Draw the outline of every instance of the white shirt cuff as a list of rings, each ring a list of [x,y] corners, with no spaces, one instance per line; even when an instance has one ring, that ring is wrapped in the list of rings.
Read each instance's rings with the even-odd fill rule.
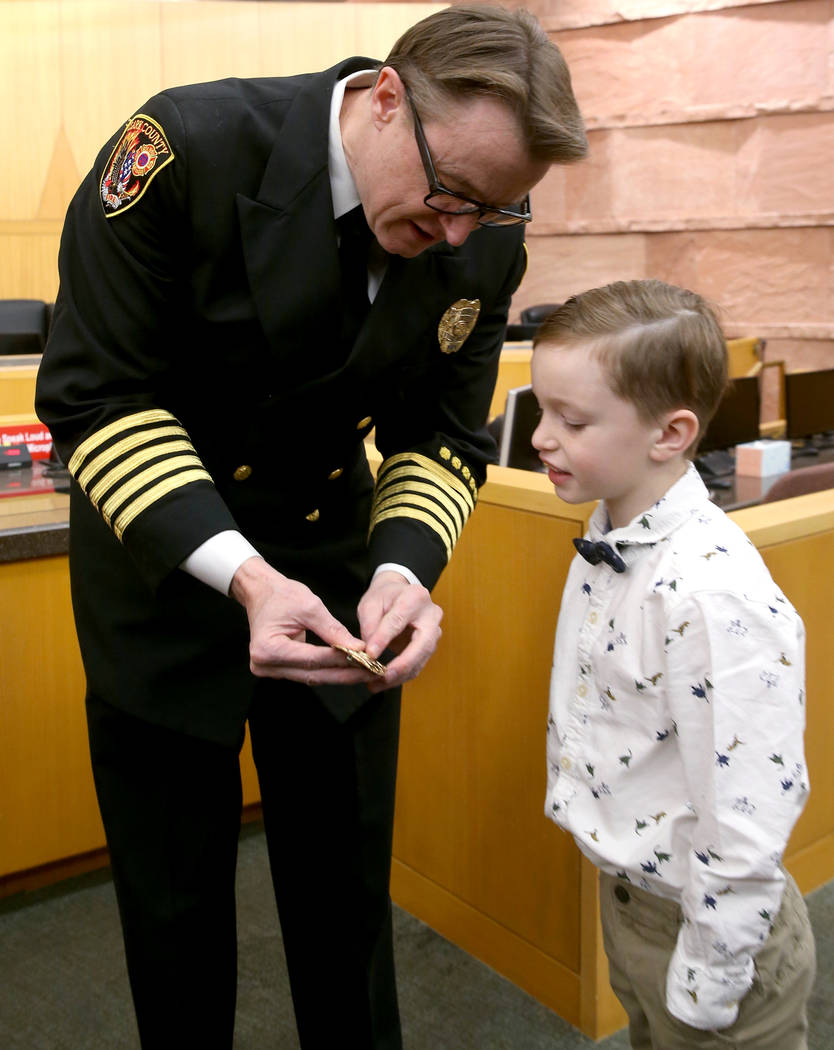
[[[233,576],[242,563],[252,556],[260,557],[259,552],[236,530],[226,530],[211,537],[198,547],[185,559],[180,563],[179,568],[221,593],[228,595]]]
[[[374,572],[373,577],[384,571],[393,571],[402,575],[411,584],[420,585],[420,581],[414,573],[406,567],[395,563],[383,563],[376,568]]]

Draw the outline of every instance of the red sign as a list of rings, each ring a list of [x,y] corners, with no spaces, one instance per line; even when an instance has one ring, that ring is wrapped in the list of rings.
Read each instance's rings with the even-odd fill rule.
[[[0,448],[25,443],[33,460],[45,459],[49,457],[52,447],[52,439],[49,431],[42,423],[27,423],[23,424],[0,424]]]

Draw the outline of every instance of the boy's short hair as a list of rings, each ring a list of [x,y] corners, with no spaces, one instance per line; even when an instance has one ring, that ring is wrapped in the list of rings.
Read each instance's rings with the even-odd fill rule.
[[[405,31],[382,64],[396,70],[408,88],[422,117],[441,117],[451,101],[464,102],[482,96],[496,99],[506,104],[515,114],[531,159],[566,164],[586,156],[588,147],[584,124],[573,93],[569,71],[562,54],[533,15],[524,10],[477,4],[453,6],[432,14]]]
[[[676,408],[688,408],[698,417],[700,440],[728,385],[728,349],[714,309],[698,294],[654,279],[616,282],[571,297],[548,317],[537,330],[533,346],[548,344],[568,345],[589,341],[596,344],[593,349],[605,370],[614,393],[634,404],[642,419],[651,421]],[[685,453],[691,455],[697,441]]]

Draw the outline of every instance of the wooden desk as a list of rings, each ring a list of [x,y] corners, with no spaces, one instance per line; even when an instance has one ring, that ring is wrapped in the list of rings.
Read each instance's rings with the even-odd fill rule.
[[[44,491],[38,494],[0,497],[0,614],[3,624],[0,668],[0,896],[107,863],[104,840],[89,763],[84,702],[85,680],[71,611],[68,560],[68,494]],[[259,791],[247,735],[241,760],[245,806],[259,802]]]
[[[741,476],[730,473],[718,478],[704,477],[712,501],[727,513],[762,503],[770,489],[786,472],[762,476]],[[790,470],[795,470],[814,465],[834,462],[834,446],[826,447],[818,446],[809,451],[802,447],[792,450]]]
[[[40,359],[40,355],[28,355],[19,357],[13,356],[0,357],[0,416],[28,414],[34,415],[34,389]]]
[[[421,677],[405,689],[392,880],[393,899],[443,935],[496,969],[590,1036],[599,1038],[623,1025],[623,1015],[609,987],[599,925],[596,871],[579,853],[572,839],[544,818],[545,767],[544,742],[553,636],[561,592],[572,555],[571,539],[584,531],[593,506],[562,504],[543,475],[492,467],[477,509],[435,594],[445,613],[441,646]],[[90,854],[101,865],[103,840],[88,765],[83,706],[84,680],[71,617],[66,556],[55,555],[0,562],[0,610],[6,625],[0,683],[0,877],[0,894],[26,885],[27,870]],[[733,515],[763,553],[772,574],[797,607],[807,627],[807,754],[813,791],[789,845],[786,861],[805,892],[834,877],[834,764],[834,724],[827,699],[834,674],[829,581],[834,573],[834,491],[737,511]],[[247,803],[257,800],[257,785],[248,750],[243,759]],[[0,502],[22,514],[27,496]],[[50,514],[60,507],[37,505],[31,511]],[[54,877],[68,873],[63,862]]]
[[[507,394],[510,389],[526,385],[531,382],[530,363],[532,356],[532,342],[506,343],[500,355],[498,375],[489,412],[489,420],[504,412]]]

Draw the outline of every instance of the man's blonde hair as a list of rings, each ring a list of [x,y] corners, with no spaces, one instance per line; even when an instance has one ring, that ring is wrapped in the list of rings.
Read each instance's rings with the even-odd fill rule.
[[[483,5],[461,5],[435,12],[404,32],[382,65],[393,67],[407,86],[422,118],[441,118],[450,101],[463,102],[484,95],[504,102],[516,116],[531,159],[565,164],[585,157],[588,148],[584,125],[572,89],[569,70],[560,52],[534,17],[525,10]]]
[[[642,419],[653,422],[669,411],[686,407],[698,417],[700,440],[728,385],[728,351],[715,310],[700,295],[657,280],[618,281],[571,297],[543,322],[536,334],[534,347],[588,342],[607,375],[614,394],[633,403]],[[691,455],[698,442],[686,450]]]

